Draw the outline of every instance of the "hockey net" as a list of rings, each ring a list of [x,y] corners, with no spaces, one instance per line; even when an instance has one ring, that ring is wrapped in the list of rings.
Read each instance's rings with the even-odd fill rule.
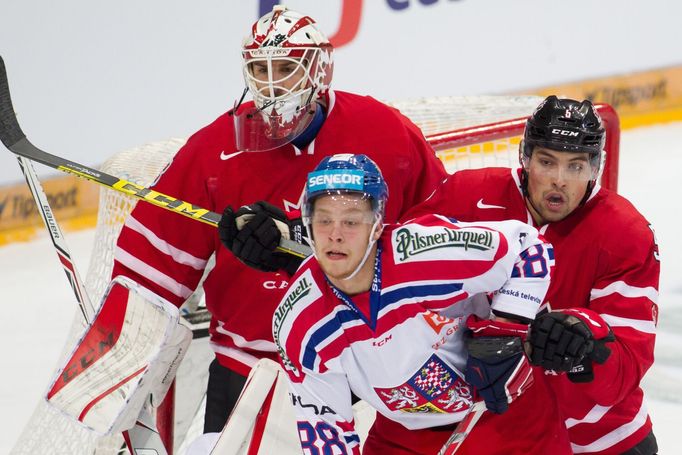
[[[526,118],[543,99],[535,96],[476,96],[472,97],[444,97],[388,102],[414,121],[422,130],[449,172],[460,169],[496,166],[518,167],[518,147]],[[122,449],[123,440],[120,436],[99,438],[60,414],[41,400],[12,451],[11,454],[105,454],[128,453]],[[205,338],[195,340],[178,373],[176,400],[167,400],[163,408],[164,420],[159,422],[159,430],[166,435],[174,435],[174,448],[176,453],[182,453],[187,443],[201,432],[202,400],[206,385],[207,366],[212,357]],[[90,264],[85,283],[93,303],[99,301],[108,283],[113,263],[114,245],[126,217],[137,201],[126,195],[103,188],[101,192],[97,226]],[[120,152],[104,163],[101,170],[140,185],[149,186],[184,143],[185,139],[170,139]],[[616,191],[618,174],[619,122],[615,112],[609,105],[596,105],[607,129],[606,160],[602,168],[601,185]],[[66,356],[83,328],[82,318],[77,313],[62,356]],[[201,294],[200,290],[190,299],[187,311],[194,311]]]

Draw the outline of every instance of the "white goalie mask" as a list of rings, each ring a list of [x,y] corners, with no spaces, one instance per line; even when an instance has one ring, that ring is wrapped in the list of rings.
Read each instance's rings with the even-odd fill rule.
[[[312,18],[290,10],[277,4],[271,12],[260,18],[253,26],[251,32],[244,40],[242,47],[243,73],[248,93],[253,97],[254,106],[241,106],[241,99],[233,111],[237,136],[237,149],[247,151],[264,151],[286,144],[303,132],[313,119],[318,99],[329,89],[333,70],[333,47]]]

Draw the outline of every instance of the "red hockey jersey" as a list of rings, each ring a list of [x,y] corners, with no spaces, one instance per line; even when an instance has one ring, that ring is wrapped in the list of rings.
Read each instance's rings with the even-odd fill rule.
[[[360,153],[369,155],[380,167],[388,185],[390,197],[386,210],[386,221],[396,221],[409,207],[426,198],[446,175],[443,167],[417,127],[397,111],[371,98],[340,92],[329,92],[327,100],[327,117],[315,139],[302,151],[290,144],[265,152],[237,152],[235,144],[235,134],[232,115],[226,113],[192,136],[154,186],[156,190],[219,213],[229,204],[234,208],[264,199],[286,211],[299,210],[306,176],[324,157],[339,153]],[[221,364],[245,376],[260,357],[277,358],[270,327],[273,313],[290,279],[284,273],[265,273],[247,267],[222,245],[215,228],[141,202],[126,222],[117,244],[113,275],[125,275],[179,306],[185,301],[199,283],[210,256],[215,253],[216,263],[203,285],[208,309],[212,315],[210,328],[211,344]]]
[[[598,313],[611,326],[617,341],[607,344],[613,352],[605,364],[594,366],[594,381],[578,384],[570,382],[565,374],[557,375],[545,374],[560,403],[565,417],[574,453],[619,454],[639,443],[651,430],[651,423],[644,401],[640,381],[653,362],[660,264],[654,234],[650,224],[625,198],[598,186],[587,202],[563,220],[540,227],[540,231],[554,247],[556,264],[547,295],[547,301],[551,309],[586,307]],[[425,213],[439,213],[465,221],[514,219],[534,224],[520,189],[520,171],[506,168],[457,171],[425,202],[408,213],[407,219]],[[496,424],[504,425],[500,419]]]

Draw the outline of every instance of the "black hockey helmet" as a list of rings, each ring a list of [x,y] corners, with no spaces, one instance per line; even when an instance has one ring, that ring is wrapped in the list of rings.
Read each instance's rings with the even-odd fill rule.
[[[519,160],[523,170],[521,185],[524,195],[528,196],[527,188],[528,182],[527,166],[535,146],[543,147],[551,150],[569,152],[585,152],[589,154],[594,177],[588,182],[585,195],[581,203],[586,202],[595,186],[597,177],[601,163],[602,153],[605,143],[605,130],[601,118],[590,100],[585,100],[581,102],[566,98],[560,99],[552,94],[540,104],[526,122],[523,139],[520,145]]]
[[[597,160],[591,164],[598,164],[605,142],[605,132],[601,118],[591,102],[587,99],[581,102],[570,99],[560,99],[553,95],[544,100],[527,120],[521,150],[522,154],[529,159],[535,146],[539,146],[558,151],[575,152],[586,152],[590,154],[591,160]]]

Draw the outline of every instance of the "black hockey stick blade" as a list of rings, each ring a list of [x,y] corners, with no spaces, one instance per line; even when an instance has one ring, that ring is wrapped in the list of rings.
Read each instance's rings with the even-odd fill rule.
[[[91,168],[42,151],[31,143],[20,128],[12,103],[4,61],[0,55],[0,141],[11,151],[15,154],[58,170],[78,176],[160,207],[216,227],[221,217],[218,213],[199,207],[189,203]],[[294,241],[282,238],[277,249],[296,256],[304,258],[313,253],[309,246],[302,245]]]
[[[10,151],[20,140],[25,139],[25,135],[21,129],[16,118],[11,101],[5,66],[2,56],[0,56],[0,139]]]

